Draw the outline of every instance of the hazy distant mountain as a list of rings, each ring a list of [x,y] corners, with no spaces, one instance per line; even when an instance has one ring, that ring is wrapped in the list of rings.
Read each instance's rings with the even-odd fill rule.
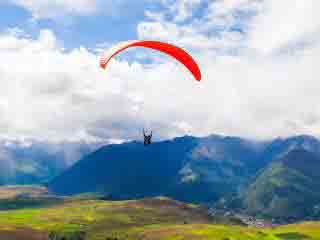
[[[316,138],[312,136],[304,135],[299,135],[301,136],[297,136],[286,138],[279,138],[269,142],[262,155],[262,161],[263,161],[267,164],[270,160],[279,158],[282,156],[295,149],[303,149],[316,154],[320,154],[320,141]]]
[[[0,185],[11,184],[37,184],[47,182],[62,172],[71,165],[85,155],[97,149],[99,145],[81,142],[51,143],[43,142],[7,141],[0,141]]]

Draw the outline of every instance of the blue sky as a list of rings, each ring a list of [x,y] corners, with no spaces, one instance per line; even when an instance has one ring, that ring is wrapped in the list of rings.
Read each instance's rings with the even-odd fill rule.
[[[32,17],[30,13],[24,9],[20,7],[17,7],[8,3],[0,3],[1,12],[0,21],[0,25],[1,31],[5,31],[9,28],[20,27],[25,27],[26,20],[27,21],[29,21],[31,17]]]
[[[0,31],[3,32],[11,28],[17,28],[21,29],[34,38],[38,36],[40,29],[48,29],[52,30],[64,47],[70,49],[82,46],[90,48],[94,48],[99,44],[106,43],[112,43],[137,38],[137,26],[141,21],[146,20],[145,11],[159,11],[163,9],[163,5],[156,1],[144,0],[132,2],[130,1],[119,1],[120,3],[111,10],[108,10],[108,5],[101,4],[101,9],[91,14],[63,14],[56,17],[50,17],[42,16],[36,19],[30,9],[8,2],[0,3],[1,14],[0,17]],[[107,8],[104,11],[103,7]]]
[[[87,16],[62,16],[56,19],[40,19],[34,20],[31,13],[27,9],[7,3],[0,3],[1,14],[0,17],[0,27],[1,31],[5,31],[9,28],[19,28],[25,30],[30,35],[34,37],[39,34],[39,30],[45,28],[50,29],[55,33],[59,40],[63,42],[64,47],[71,49],[81,45],[89,47],[95,47],[97,44],[105,42],[115,42],[128,39],[134,39],[137,37],[136,30],[136,25],[144,16],[144,10],[139,4],[132,9],[132,11],[125,10],[121,10],[126,17],[122,17],[118,15],[103,15],[104,12]]]
[[[17,28],[23,31],[29,36],[35,39],[39,34],[42,29],[48,29],[54,33],[61,46],[69,50],[82,46],[89,49],[93,49],[102,44],[108,45],[114,43],[130,39],[145,38],[149,37],[161,40],[161,36],[157,36],[157,33],[145,36],[138,33],[139,24],[162,22],[166,25],[173,24],[177,27],[195,28],[191,31],[196,31],[197,25],[201,26],[203,23],[208,25],[207,29],[198,33],[209,39],[222,38],[221,34],[237,32],[243,36],[246,29],[246,24],[255,13],[256,9],[248,10],[244,8],[232,9],[229,14],[232,14],[232,19],[226,19],[231,17],[227,13],[223,13],[217,24],[208,24],[204,21],[210,22],[210,4],[213,5],[214,1],[202,0],[193,0],[189,1],[181,0],[147,0],[133,1],[122,0],[108,1],[103,2],[99,0],[92,1],[97,9],[88,13],[82,9],[78,11],[74,10],[64,12],[59,10],[55,5],[50,3],[46,6],[40,1],[34,0],[27,4],[28,1],[8,1],[0,3],[1,14],[0,17],[0,32],[6,32],[8,29]],[[180,37],[173,34],[164,37],[162,40],[166,40],[170,42],[178,42]],[[230,53],[238,50],[231,47],[225,48],[217,47]],[[179,43],[189,50],[193,50],[193,44],[187,44]],[[66,4],[58,4],[62,10],[63,7],[73,7]],[[81,0],[78,2],[91,2],[86,0]],[[179,35],[185,35],[182,31]],[[220,8],[219,3],[216,8]],[[162,17],[152,17],[158,15]],[[237,44],[236,48],[241,48]]]
[[[318,79],[319,71],[315,64],[320,61],[320,2],[316,0],[141,0],[3,0],[0,4],[0,77],[0,138],[20,139],[26,138],[55,141],[66,140],[71,141],[109,139],[116,141],[141,138],[141,128],[152,126],[158,138],[167,138],[188,134],[203,136],[214,133],[259,138],[294,135],[298,133],[320,135],[320,108],[312,107],[318,100],[320,85]],[[189,51],[200,65],[203,77],[201,84],[195,85],[189,73],[180,65],[171,59],[148,50],[136,49],[118,57],[111,63],[108,71],[103,71],[98,68],[99,53],[95,50],[107,48],[117,42],[137,38],[158,40],[173,43]]]
[[[109,4],[97,4],[98,9],[92,13],[86,14],[74,12],[54,16],[46,15],[35,17],[31,7],[27,7],[22,4],[13,4],[14,1],[0,3],[1,14],[0,17],[0,31],[5,31],[11,28],[17,28],[21,29],[34,38],[38,35],[41,29],[49,29],[54,33],[65,48],[70,49],[82,46],[90,48],[94,48],[99,44],[106,42],[111,43],[125,40],[138,38],[137,27],[139,23],[150,20],[148,17],[148,12],[159,14],[163,14],[164,18],[169,22],[174,22],[179,26],[191,24],[198,19],[201,23],[201,19],[208,14],[208,5],[210,1],[203,1],[193,0],[189,2],[194,2],[192,10],[188,9],[193,16],[185,17],[179,21],[173,21],[180,14],[179,9],[167,11],[171,8],[178,7],[178,1],[167,0],[163,1],[151,0],[142,0],[134,2],[119,0],[111,10]],[[238,20],[227,27],[233,31],[242,32],[245,21],[250,15],[249,11],[244,12],[240,10],[233,13]],[[212,35],[219,34],[226,26],[223,24],[210,29],[206,34]],[[39,5],[41,10],[42,6],[35,1],[35,5]]]

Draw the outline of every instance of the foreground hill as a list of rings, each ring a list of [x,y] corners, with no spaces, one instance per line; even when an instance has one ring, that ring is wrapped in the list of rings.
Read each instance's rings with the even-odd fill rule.
[[[127,240],[157,240],[180,239],[188,240],[199,239],[207,240],[211,239],[220,240],[315,240],[320,239],[320,223],[315,222],[303,223],[273,228],[255,228],[238,225],[231,219],[224,218],[216,219],[208,216],[206,209],[193,205],[186,204],[166,198],[154,198],[126,201],[103,201],[78,197],[66,199],[62,202],[45,207],[37,208],[25,208],[17,210],[0,210],[0,239],[21,240],[62,240],[104,240],[108,239]]]
[[[75,194],[85,192],[101,192],[115,199],[130,199],[163,195],[180,200],[191,202],[208,202],[216,200],[222,195],[230,191],[234,191],[260,168],[259,164],[259,154],[263,145],[238,138],[218,136],[214,135],[206,138],[183,137],[168,141],[158,142],[146,147],[137,141],[118,145],[108,145],[85,157],[49,184],[49,190],[59,194]]]
[[[319,216],[320,200],[320,156],[312,152],[299,148],[290,151],[279,158],[274,160],[269,166],[258,174],[257,178],[250,184],[248,188],[243,194],[244,200],[244,204],[248,212],[258,214],[256,213],[267,215],[274,217],[298,218],[302,218],[306,216]]]
[[[104,240],[108,237],[116,237],[119,239],[127,239],[127,236],[131,236],[130,239],[137,239],[146,226],[162,226],[192,224],[209,224],[213,221],[205,209],[199,207],[194,205],[190,205],[162,197],[128,201],[106,201],[100,200],[87,196],[80,196],[71,198],[67,198],[62,201],[53,203],[51,201],[47,206],[43,206],[29,208],[21,205],[25,204],[25,199],[10,196],[6,201],[15,201],[17,205],[20,205],[22,209],[10,210],[0,210],[0,239],[34,240],[59,239],[74,239],[78,240],[87,239],[99,239]],[[35,201],[44,200],[43,196],[39,195],[38,197],[32,197]]]

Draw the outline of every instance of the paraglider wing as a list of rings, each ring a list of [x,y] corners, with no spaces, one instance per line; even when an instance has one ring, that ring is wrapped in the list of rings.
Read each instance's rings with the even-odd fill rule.
[[[193,75],[196,80],[199,81],[201,80],[201,73],[199,67],[195,61],[187,52],[180,48],[170,44],[157,41],[132,40],[132,41],[121,42],[108,50],[103,55],[100,60],[100,66],[104,69],[106,68],[110,60],[116,55],[122,51],[128,48],[133,47],[142,47],[157,50],[173,57],[185,66]]]

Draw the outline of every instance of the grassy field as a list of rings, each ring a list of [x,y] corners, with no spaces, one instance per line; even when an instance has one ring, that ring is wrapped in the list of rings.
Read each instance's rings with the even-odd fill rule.
[[[51,203],[51,205],[22,208],[11,210],[0,210],[0,239],[21,240],[47,240],[49,232],[60,233],[63,235],[70,236],[74,233],[85,233],[85,239],[94,240],[128,239],[133,240],[217,240],[320,240],[320,223],[313,222],[284,226],[272,229],[259,229],[242,226],[226,224],[220,220],[210,218],[207,214],[205,210],[197,206],[185,204],[165,198],[144,199],[135,201],[120,201],[116,202],[97,200],[89,200],[85,198],[78,197],[73,199],[66,199],[62,202]]]

